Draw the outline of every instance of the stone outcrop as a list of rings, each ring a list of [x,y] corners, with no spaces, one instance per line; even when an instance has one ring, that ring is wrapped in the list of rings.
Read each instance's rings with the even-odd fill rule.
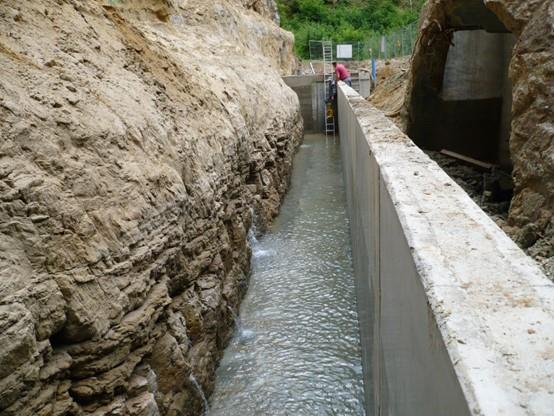
[[[283,84],[279,75],[293,70],[292,37],[273,22],[275,9],[272,1],[220,0],[164,0],[118,1],[42,0],[23,2],[12,0],[0,4],[0,271],[0,412],[1,416],[76,415],[200,415],[203,405],[200,387],[209,395],[217,362],[233,328],[233,317],[247,284],[250,254],[247,237],[255,212],[261,226],[276,214],[288,182],[292,158],[302,132],[296,95]]]
[[[253,10],[267,18],[273,20],[276,24],[280,24],[280,18],[277,6],[275,0],[242,0],[243,5],[247,8]]]
[[[554,278],[554,85],[553,81],[554,65],[554,2],[546,0],[430,0],[424,8],[420,24],[420,35],[414,52],[404,114],[408,132],[412,136],[415,108],[424,108],[430,97],[440,95],[447,54],[453,40],[453,32],[462,29],[473,29],[476,25],[494,33],[499,31],[497,20],[504,26],[500,29],[513,33],[516,39],[509,65],[509,77],[512,84],[511,131],[509,135],[509,152],[513,166],[514,196],[510,207],[508,231],[520,245],[536,258],[543,261],[548,273]]]

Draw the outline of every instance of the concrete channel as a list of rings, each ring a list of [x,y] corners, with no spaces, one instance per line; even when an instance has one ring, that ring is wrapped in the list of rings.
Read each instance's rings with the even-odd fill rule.
[[[367,414],[424,416],[435,415],[551,415],[554,408],[554,286],[531,259],[478,207],[462,189],[386,117],[345,84],[340,83],[338,97],[340,138],[357,288],[366,398]]]
[[[291,184],[278,216],[264,235],[256,239],[254,230],[249,234],[252,251],[251,275],[247,293],[241,305],[234,335],[217,370],[215,390],[210,400],[210,416],[266,415],[270,416],[317,415],[364,416],[364,391],[360,341],[356,302],[356,287],[353,273],[345,193],[342,181],[341,156],[338,141],[320,134],[307,134],[295,158]]]
[[[318,190],[310,181],[324,176],[320,171],[295,169],[293,185],[273,232],[254,244],[254,275],[251,291],[241,308],[243,320],[221,364],[211,414],[363,414],[379,416],[444,416],[551,415],[554,408],[554,286],[535,263],[475,204],[469,196],[433,161],[381,112],[373,107],[355,91],[341,82],[338,89],[339,147],[344,189],[324,192],[299,193],[298,183]],[[344,322],[330,327],[325,319],[321,328],[340,328],[327,345],[312,342],[327,338],[308,333],[319,327],[314,317],[302,321],[298,316],[312,316],[301,309],[318,299],[318,291],[327,286],[316,278],[328,275],[313,268],[311,258],[291,242],[305,244],[310,233],[298,226],[304,216],[312,229],[316,211],[305,201],[339,193],[345,196],[349,220],[353,274],[346,279],[354,279],[359,332],[351,341],[345,328],[356,321],[355,312]],[[316,113],[323,109],[322,84],[314,77],[291,77],[285,81],[298,93],[305,118],[314,115],[308,129],[319,130]],[[357,354],[332,355],[327,367],[315,363],[346,340],[349,347],[361,346],[362,373],[356,382],[331,377],[339,362],[359,363]],[[311,251],[314,261],[326,263],[324,256],[337,250],[329,246],[330,238]],[[313,154],[307,166],[324,167],[326,157],[301,148],[299,160]],[[300,342],[303,353],[309,350],[311,359],[295,353],[282,360],[277,353]],[[322,151],[332,149],[324,135],[303,145]],[[335,291],[322,295],[340,309],[340,298]],[[302,263],[317,271],[312,277],[295,266]],[[293,223],[298,239],[291,239],[286,231]],[[307,293],[295,275],[307,277]],[[317,235],[329,235],[316,224]],[[283,290],[273,293],[283,278]],[[273,330],[277,322],[284,321],[280,329]],[[300,314],[286,322],[291,312]],[[337,224],[341,221],[331,220],[322,223]],[[315,147],[319,139],[325,146]],[[278,298],[290,294],[288,301]]]
[[[301,107],[301,113],[304,120],[304,128],[306,133],[319,133],[324,131],[325,127],[325,99],[326,101],[323,79],[323,75],[312,75],[288,76],[283,78],[284,82],[298,94]],[[358,78],[359,92],[361,96],[368,97],[370,93],[370,80],[368,72],[360,72],[357,76]]]

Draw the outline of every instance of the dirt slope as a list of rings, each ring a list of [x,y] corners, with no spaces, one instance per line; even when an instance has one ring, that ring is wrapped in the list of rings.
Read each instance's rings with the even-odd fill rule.
[[[400,116],[404,104],[406,92],[410,62],[410,57],[403,57],[389,60],[381,60],[377,61],[377,78],[375,88],[368,99],[370,103],[382,111],[403,130],[403,122]]]

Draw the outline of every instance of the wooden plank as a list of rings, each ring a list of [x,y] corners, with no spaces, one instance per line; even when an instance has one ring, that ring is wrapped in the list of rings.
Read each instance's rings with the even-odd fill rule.
[[[496,165],[478,160],[455,152],[444,149],[443,148],[440,152],[440,153],[445,155],[480,167],[489,170],[496,166]]]

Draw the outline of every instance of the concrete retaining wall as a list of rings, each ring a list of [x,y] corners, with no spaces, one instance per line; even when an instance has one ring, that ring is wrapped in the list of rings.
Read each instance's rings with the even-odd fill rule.
[[[435,114],[435,120],[440,119],[440,126],[427,133],[437,136],[428,140],[422,140],[420,144],[440,148],[444,148],[497,163],[506,168],[511,168],[509,141],[511,126],[512,87],[508,74],[508,70],[516,37],[510,33],[489,33],[483,30],[468,30],[453,32],[453,45],[449,49],[446,62],[439,107],[441,114]]]
[[[323,81],[323,75],[304,75],[300,76],[291,76],[283,77],[284,82],[298,94],[301,109],[301,113],[304,120],[304,127],[306,132],[314,133],[324,131],[325,121],[325,95]]]
[[[554,286],[540,270],[450,178],[379,111],[372,107],[353,90],[341,83],[338,98],[341,147],[351,226],[354,264],[357,280],[368,415],[450,416],[459,415],[549,415],[554,407]]]
[[[304,128],[306,132],[311,133],[325,132],[326,97],[323,81],[323,75],[319,75],[309,75],[289,76],[283,77],[284,82],[298,94],[301,109],[301,113],[304,120]],[[361,71],[359,75],[356,87],[362,96],[367,97],[370,92],[370,79],[369,72]]]

